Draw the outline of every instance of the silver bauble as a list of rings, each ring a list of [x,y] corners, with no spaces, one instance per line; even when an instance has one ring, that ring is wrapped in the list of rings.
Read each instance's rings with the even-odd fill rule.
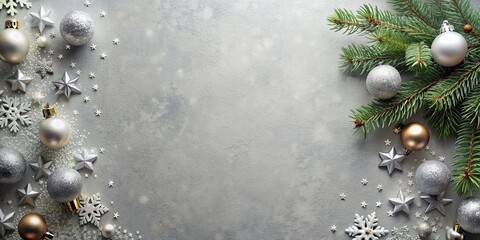
[[[431,46],[431,51],[433,59],[439,64],[446,67],[451,67],[461,63],[464,59],[468,50],[468,46],[466,41],[464,37],[460,34],[454,31],[453,26],[448,23],[448,21],[444,21],[442,25],[441,31],[442,33],[435,38]]]
[[[64,146],[69,142],[71,135],[71,128],[69,124],[64,120],[60,118],[56,117],[53,117],[46,119],[41,123],[39,133],[39,137],[41,141],[45,146],[49,148],[56,149],[60,148]]]
[[[430,236],[432,232],[432,228],[431,227],[428,223],[425,222],[421,222],[417,227],[416,229],[418,236],[422,237],[420,238],[425,238]]]
[[[393,67],[389,65],[381,65],[372,69],[367,76],[366,80],[366,84],[367,90],[369,94],[378,99],[389,99],[395,96],[399,90],[401,85],[401,77],[399,72]]]
[[[457,221],[461,228],[466,231],[470,233],[476,234],[480,234],[480,198],[474,197],[469,197],[461,201],[457,209]]]
[[[415,176],[416,185],[420,191],[426,194],[433,195],[437,195],[441,193],[446,190],[450,182],[451,178],[451,174],[449,168],[443,163],[439,161],[434,160],[430,160],[424,162],[417,168]]]
[[[0,147],[0,183],[7,184],[12,184],[20,181],[23,177],[25,173],[26,169],[26,161],[21,153],[13,149],[2,147]]]
[[[114,225],[113,225],[109,223],[104,225],[101,228],[101,233],[102,237],[103,237],[107,239],[112,239],[115,235],[116,231]]]
[[[94,25],[93,20],[87,13],[80,11],[71,11],[64,16],[60,24],[60,32],[65,41],[72,45],[76,46],[80,46],[85,44],[90,41],[93,36],[94,32]]]
[[[26,59],[29,49],[30,45],[26,36],[22,32],[17,29],[12,27],[13,28],[7,28],[0,31],[0,59],[6,62],[14,64],[18,63]],[[14,20],[6,20],[9,21],[16,21]],[[15,23],[18,24],[18,21]],[[15,26],[18,27],[18,25]]]
[[[47,190],[51,198],[56,201],[61,203],[65,203],[71,201],[76,198],[81,194],[82,186],[83,185],[81,176],[76,170],[64,168],[63,169],[59,169],[55,171],[48,177],[47,184]]]

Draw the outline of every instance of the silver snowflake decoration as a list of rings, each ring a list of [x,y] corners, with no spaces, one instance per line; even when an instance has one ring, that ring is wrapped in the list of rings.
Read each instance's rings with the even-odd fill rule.
[[[7,9],[7,14],[11,15],[12,17],[19,12],[15,9],[19,7],[23,8],[24,7],[28,9],[29,8],[32,6],[32,3],[27,0],[0,0],[0,9]]]
[[[36,72],[39,72],[42,78],[44,78],[45,77],[47,73],[53,73],[52,62],[53,61],[47,61],[44,57],[41,61],[37,61],[36,64]]]
[[[15,133],[19,131],[20,125],[27,126],[32,125],[32,120],[27,114],[31,109],[31,103],[29,102],[21,103],[17,97],[10,98],[12,97],[5,96],[2,100],[0,111],[0,128],[8,127],[10,131]]]
[[[80,199],[80,208],[76,211],[79,215],[79,219],[80,225],[83,225],[89,223],[89,222],[93,224],[98,227],[100,223],[100,219],[102,215],[109,211],[109,209],[103,205],[102,206],[101,201],[100,194],[98,193],[90,197],[84,198]]]
[[[345,232],[351,237],[353,237],[352,240],[377,240],[381,237],[387,234],[390,232],[383,227],[379,226],[378,219],[375,212],[371,214],[366,216],[366,217],[355,214],[354,221],[354,225],[346,229]]]

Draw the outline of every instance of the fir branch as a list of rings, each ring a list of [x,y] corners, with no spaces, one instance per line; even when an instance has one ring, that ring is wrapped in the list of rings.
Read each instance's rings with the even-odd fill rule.
[[[412,43],[413,39],[404,33],[396,31],[390,31],[384,28],[382,28],[368,34],[367,38],[371,40],[371,42],[378,45],[378,46],[386,48],[387,50],[396,51],[405,51],[410,44]]]
[[[444,109],[437,111],[430,109],[427,112],[427,116],[428,122],[431,127],[438,136],[442,138],[451,136],[455,134],[460,124],[462,118],[460,108],[455,107],[448,109]]]
[[[463,104],[462,110],[463,114],[463,117],[470,120],[470,124],[472,124],[476,129],[480,129],[480,87],[477,87],[467,98]]]
[[[465,119],[461,124],[458,132],[459,136],[456,143],[456,147],[454,157],[455,160],[452,165],[456,168],[452,171],[453,173],[454,185],[456,190],[459,195],[469,195],[473,189],[480,190],[480,131],[474,126],[469,123],[469,120]]]
[[[428,66],[432,64],[431,57],[431,50],[425,43],[421,42],[419,43],[415,43],[410,45],[406,50],[405,54],[406,62],[407,66],[410,71],[419,72],[426,70]]]
[[[472,25],[473,31],[467,34],[479,38],[480,36],[475,30],[478,30],[480,26],[477,16],[478,16],[478,12],[474,11],[471,5],[471,0],[450,0],[448,11],[449,17],[453,22],[458,23],[455,27],[463,27],[463,25],[468,24]]]
[[[414,0],[390,0],[389,2],[394,5],[396,11],[401,13],[408,14],[419,19],[428,27],[434,28],[434,29],[438,28],[437,23],[436,24],[432,18],[431,19],[431,14],[428,14],[431,10],[428,5],[423,2],[424,1]]]
[[[393,66],[401,70],[405,68],[404,51],[391,51],[387,49],[376,46],[366,46],[354,44],[349,45],[349,46],[342,48],[343,54],[341,55],[342,65],[341,67],[345,70],[349,72],[356,72],[362,74],[369,71],[373,68],[379,65],[384,64],[388,64]]]
[[[334,14],[328,17],[327,19],[332,30],[337,31],[337,32],[343,30],[345,34],[361,33],[369,29],[369,25],[365,23],[358,20],[356,14],[349,10],[345,9],[335,9]]]

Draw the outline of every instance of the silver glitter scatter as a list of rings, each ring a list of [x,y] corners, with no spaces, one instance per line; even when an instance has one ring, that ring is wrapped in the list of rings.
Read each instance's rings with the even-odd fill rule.
[[[447,166],[443,163],[439,161],[434,160],[426,161],[419,166],[415,174],[415,179],[416,185],[420,191],[426,194],[431,195],[437,195],[441,193],[446,190],[449,184],[451,179],[451,175],[450,171]]]
[[[87,13],[80,11],[71,11],[64,16],[60,24],[60,32],[63,38],[70,44],[76,46],[80,46],[85,44],[90,41],[93,36],[94,32],[94,24],[92,19]]]

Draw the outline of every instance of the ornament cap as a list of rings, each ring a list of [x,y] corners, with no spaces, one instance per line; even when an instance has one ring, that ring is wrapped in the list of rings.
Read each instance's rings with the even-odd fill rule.
[[[454,31],[454,26],[449,23],[448,20],[444,20],[442,24],[440,29],[440,33],[449,32]]]
[[[73,199],[73,200],[66,203],[65,204],[68,210],[68,211],[72,212],[76,212],[80,207],[80,205],[78,199]]]
[[[19,21],[15,19],[9,19],[5,21],[5,27],[6,29],[10,28],[15,29],[19,29]]]
[[[48,119],[49,118],[57,115],[56,107],[54,106],[50,106],[48,103],[43,109],[42,111],[43,113],[44,118]]]
[[[54,234],[50,232],[46,232],[44,236],[43,235],[43,239],[48,240],[50,240],[54,238]]]

